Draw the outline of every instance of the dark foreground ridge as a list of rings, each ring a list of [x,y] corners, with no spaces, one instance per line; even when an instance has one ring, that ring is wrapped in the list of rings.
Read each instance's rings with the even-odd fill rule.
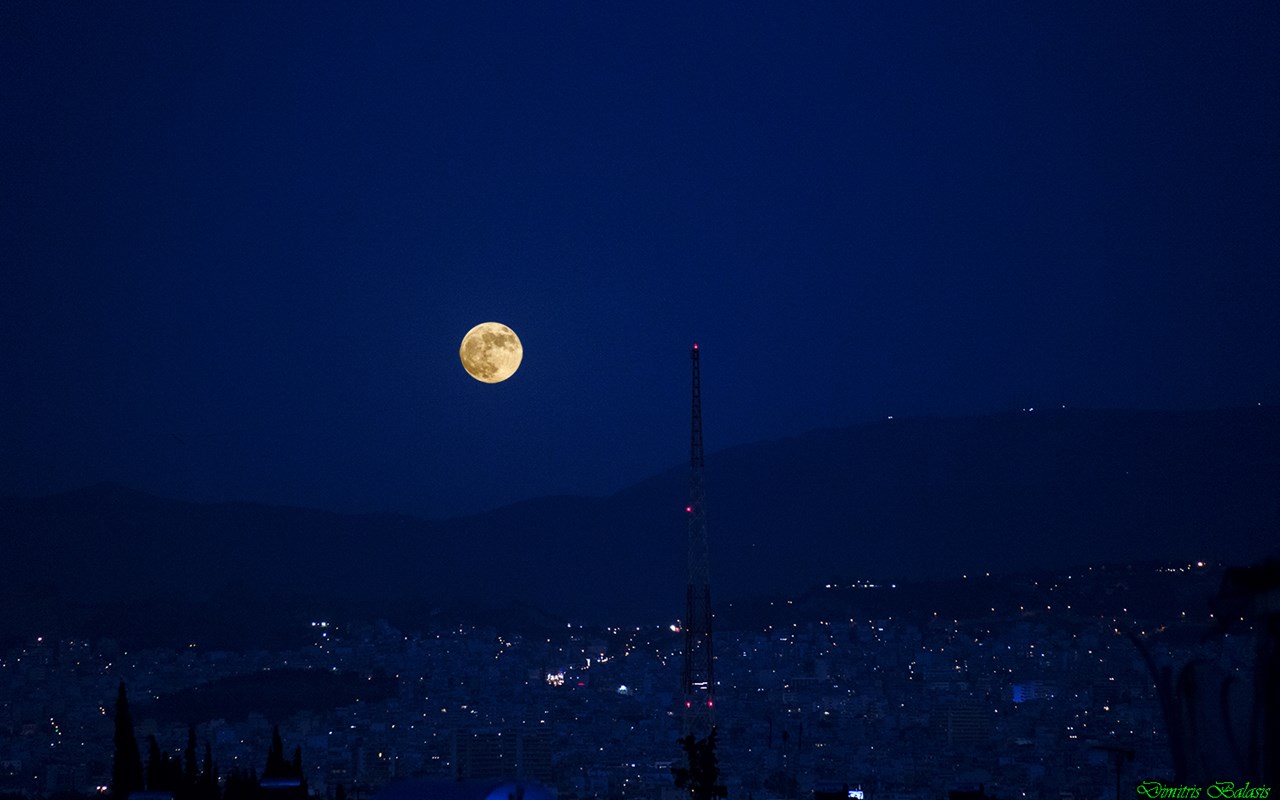
[[[707,486],[714,592],[723,601],[802,588],[837,575],[880,575],[906,580],[1138,560],[1249,562],[1265,557],[1280,514],[1280,412],[1270,407],[1206,412],[1034,411],[975,418],[893,420],[725,450],[707,457]],[[686,470],[678,467],[605,498],[554,497],[529,500],[476,516],[433,521],[400,515],[355,515],[248,504],[196,504],[154,497],[106,484],[48,497],[0,499],[0,526],[10,555],[0,563],[2,637],[110,627],[121,635],[189,635],[191,619],[200,616],[206,639],[280,633],[317,608],[352,611],[393,608],[425,617],[463,605],[510,609],[540,621],[639,622],[675,619],[681,611]],[[211,601],[221,612],[210,616],[201,610]]]

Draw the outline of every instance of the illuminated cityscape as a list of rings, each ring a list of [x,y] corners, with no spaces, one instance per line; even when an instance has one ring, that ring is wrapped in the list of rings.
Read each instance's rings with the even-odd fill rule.
[[[725,608],[717,645],[722,765],[731,797],[806,795],[817,787],[850,784],[876,798],[934,797],[958,786],[983,785],[993,796],[1102,796],[1115,779],[1107,746],[1121,745],[1135,754],[1120,766],[1126,777],[1171,773],[1168,736],[1151,676],[1134,640],[1172,666],[1206,655],[1233,671],[1248,670],[1253,649],[1248,629],[1206,640],[1214,622],[1205,603],[1222,578],[1221,567],[1192,563],[1085,568],[1062,574],[966,577],[935,585],[859,580],[817,587],[802,596]],[[111,642],[31,640],[6,652],[0,665],[0,754],[5,792],[92,792],[110,776],[112,699],[121,680],[127,684],[140,739],[152,735],[177,754],[195,720],[198,740],[210,743],[219,769],[258,768],[273,725],[279,726],[287,747],[301,746],[311,792],[332,797],[338,786],[370,792],[399,778],[467,776],[507,751],[507,764],[555,789],[562,798],[661,797],[674,761],[682,638],[667,622],[639,628],[578,627],[515,631],[472,625],[404,632],[388,624],[317,620],[296,634],[297,647],[239,652],[208,650],[199,644],[128,651]],[[345,679],[305,697],[271,704],[273,681],[322,680],[326,674]],[[983,607],[994,593],[1010,598],[1005,607]]]

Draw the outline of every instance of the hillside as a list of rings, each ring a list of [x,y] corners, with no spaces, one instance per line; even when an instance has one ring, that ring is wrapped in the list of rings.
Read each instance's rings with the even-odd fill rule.
[[[707,501],[715,596],[724,599],[796,590],[835,575],[911,579],[952,576],[964,571],[1000,572],[1090,563],[1161,559],[1253,561],[1272,551],[1280,511],[1280,411],[1259,408],[1208,412],[1042,411],[972,418],[890,420],[720,451],[707,457]],[[471,517],[433,521],[398,515],[356,515],[246,504],[196,504],[158,498],[107,484],[47,497],[0,499],[2,637],[56,628],[89,635],[142,636],[189,631],[195,617],[210,636],[280,635],[306,616],[327,609],[422,617],[477,604],[501,610],[514,603],[574,620],[674,620],[681,612],[686,468],[676,467],[605,498],[555,497],[530,500]]]

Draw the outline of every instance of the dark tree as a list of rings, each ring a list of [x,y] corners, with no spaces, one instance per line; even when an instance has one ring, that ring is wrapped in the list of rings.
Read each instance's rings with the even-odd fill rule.
[[[678,740],[686,755],[687,767],[672,767],[676,787],[686,790],[692,800],[710,800],[727,797],[727,787],[718,783],[719,771],[715,752],[717,732],[714,726],[708,736],[699,740],[691,734]]]
[[[165,783],[164,776],[164,756],[159,747],[157,739],[151,734],[148,738],[148,755],[146,761],[146,783],[148,792],[157,792],[162,790],[162,784]]]
[[[269,791],[276,800],[304,800],[308,795],[307,782],[303,776],[301,748],[296,748],[290,761],[284,758],[284,745],[277,725],[273,730],[272,742],[267,757],[267,763],[262,775],[263,781],[273,781]]]
[[[147,790],[153,792],[163,792],[178,793],[182,787],[183,775],[181,762],[177,758],[164,753],[160,748],[154,735],[148,737],[148,755],[146,769]]]
[[[278,726],[273,726],[272,741],[269,749],[265,768],[262,774],[262,779],[272,779],[289,777],[289,764],[284,760],[282,739]]]
[[[338,784],[334,796],[334,800],[347,800],[347,793],[344,784]]]
[[[123,681],[119,685],[115,713],[114,751],[112,771],[112,792],[116,800],[127,800],[130,793],[144,790],[144,776],[140,753],[134,732],[133,722],[129,709],[125,685]]]
[[[197,761],[197,747],[196,730],[194,725],[190,725],[187,744],[184,756],[184,767],[183,782],[184,794],[189,795],[193,794],[198,782],[199,775]]]
[[[219,795],[217,767],[213,759],[210,743],[206,742],[204,754],[203,768],[197,784],[195,796],[197,800],[218,800]]]
[[[246,772],[239,769],[233,769],[227,777],[223,796],[223,800],[259,800],[259,782],[257,776],[251,771]]]

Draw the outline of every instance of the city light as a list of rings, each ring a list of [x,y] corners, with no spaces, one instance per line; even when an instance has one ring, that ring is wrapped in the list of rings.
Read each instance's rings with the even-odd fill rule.
[[[1021,629],[993,625],[988,615],[966,618],[943,606],[926,626],[909,617],[877,612],[831,620],[828,608],[819,610],[798,599],[775,598],[771,604],[772,624],[724,633],[716,695],[743,698],[784,692],[787,714],[811,708],[834,730],[861,717],[849,710],[878,697],[889,711],[880,723],[891,737],[901,726],[923,724],[929,717],[918,690],[939,701],[981,687],[998,700],[983,711],[991,719],[1039,717],[1069,740],[1089,739],[1088,719],[1100,730],[1160,730],[1160,710],[1150,694],[1127,688],[1145,685],[1148,677],[1123,637],[1101,642],[1097,635],[1108,631],[1153,636],[1180,629],[1173,620],[1153,619],[1127,595],[1112,591],[1136,578],[1100,569],[1049,580],[1024,580],[1025,593],[1009,598],[1028,611]],[[460,728],[553,730],[560,720],[581,722],[593,716],[601,695],[637,711],[680,690],[670,684],[670,663],[680,657],[681,623],[634,627],[569,624],[535,636],[466,625],[421,636],[395,632],[351,634],[347,625],[324,628],[330,638],[324,650],[281,650],[256,667],[263,672],[301,667],[330,674],[355,673],[363,687],[379,669],[421,687],[412,714],[426,728],[431,718],[457,720]],[[330,747],[347,746],[375,725],[392,735],[415,727],[388,715],[388,707],[364,691],[350,711],[326,720]],[[179,659],[163,653],[153,668],[175,670],[165,681],[178,684],[185,669],[200,672],[238,656],[184,648]],[[30,644],[0,655],[4,669],[47,674],[53,663],[39,660],[41,653],[81,646],[45,639],[37,650]],[[85,727],[83,718],[53,708],[43,719],[41,748],[62,748]],[[539,678],[550,687],[574,687],[546,693],[546,701],[518,700],[514,707],[499,693],[491,703],[476,693],[477,675],[492,669],[511,697],[533,696]],[[100,655],[94,668],[104,678],[124,668],[136,672],[152,655],[112,652],[116,665]],[[1146,568],[1154,580],[1199,582],[1198,561],[1185,561],[1173,567]],[[252,764],[259,756],[254,737],[238,730],[237,749],[224,755],[231,764]],[[898,584],[848,578],[819,586],[854,594]],[[709,680],[694,680],[684,705],[715,709]],[[848,664],[865,660],[876,687],[846,683]],[[1086,605],[1091,621],[1081,628],[1066,599]],[[87,651],[65,662],[80,669],[94,662]],[[107,704],[90,705],[96,725],[111,712]],[[666,700],[661,714],[678,719],[683,711]],[[446,674],[454,676],[428,692],[424,684]],[[418,761],[450,758],[427,751],[416,754]],[[1189,624],[1187,612],[1169,611],[1182,627]],[[808,746],[823,753],[833,744],[819,739]],[[900,674],[877,659],[898,658]],[[1115,706],[1121,690],[1132,692],[1132,699]],[[1031,739],[1020,739],[1017,747],[1044,747]],[[149,687],[139,695],[154,699],[163,692]],[[479,667],[467,659],[484,657],[492,666]],[[435,748],[438,737],[416,736]],[[617,720],[607,711],[600,724]],[[639,736],[640,726],[622,726]]]

